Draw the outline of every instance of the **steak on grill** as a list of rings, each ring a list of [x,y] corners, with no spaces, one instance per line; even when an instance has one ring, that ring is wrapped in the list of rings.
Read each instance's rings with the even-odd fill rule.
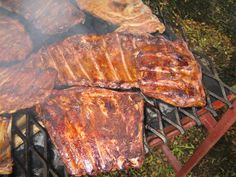
[[[191,106],[203,106],[205,103],[205,96],[201,79],[201,71],[191,52],[190,52],[185,43],[180,41],[172,42],[162,37],[152,37],[138,36],[122,33],[111,33],[103,36],[89,35],[79,36],[79,35],[70,37],[61,42],[53,44],[43,49],[29,58],[26,64],[32,67],[38,67],[44,69],[48,67],[52,67],[58,71],[58,78],[55,85],[84,85],[126,89],[132,87],[141,88],[144,93],[155,98],[163,100],[176,106],[186,107]]]
[[[30,38],[24,27],[18,20],[14,19],[2,14],[0,14],[0,64],[3,63],[7,63],[16,61],[20,61],[24,59],[30,53],[32,49],[32,43]]]
[[[164,26],[159,20],[152,12],[150,8],[143,3],[142,0],[76,0],[80,8],[104,20],[109,22],[121,26],[116,30],[119,32],[123,32],[125,31],[130,33],[139,34],[143,34],[152,33],[158,31],[161,33],[164,32],[165,28]]]
[[[0,2],[0,6],[9,10],[22,16],[31,23],[39,30],[43,33],[46,34],[55,34],[65,32],[70,28],[73,26],[78,24],[84,22],[84,13],[72,5],[69,1],[70,0],[59,0],[61,1],[55,0],[1,0]]]
[[[25,68],[20,64],[18,64],[13,66],[5,68],[0,68],[0,114],[7,113],[12,113],[18,110],[28,108],[38,103],[47,97],[51,92],[54,86],[56,75],[56,71],[52,69],[47,69],[43,70],[39,69]]]
[[[10,139],[11,123],[11,119],[10,119],[0,116],[0,175],[4,175],[11,174],[12,172],[12,165],[13,167],[11,155]]]
[[[138,94],[130,92],[117,92],[105,89],[91,88],[80,88],[76,87],[71,89],[57,91],[53,91],[52,95],[43,103],[38,106],[37,109],[50,136],[54,144],[58,150],[67,168],[72,175],[79,176],[87,174],[92,175],[102,172],[108,172],[121,169],[126,169],[130,167],[139,167],[142,165],[144,158],[143,135],[143,100]]]

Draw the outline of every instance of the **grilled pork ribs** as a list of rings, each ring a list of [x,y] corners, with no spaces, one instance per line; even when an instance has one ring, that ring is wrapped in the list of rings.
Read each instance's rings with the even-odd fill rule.
[[[17,64],[10,67],[0,67],[0,114],[7,113],[13,113],[21,109],[29,108],[40,102],[46,98],[51,92],[54,86],[55,79],[57,74],[55,70],[51,69],[44,69],[46,70],[27,68],[21,64]]]
[[[11,174],[12,170],[13,162],[12,164],[11,152],[10,141],[11,119],[9,118],[5,118],[7,117],[0,116],[0,175],[4,175]]]
[[[59,152],[67,168],[72,175],[79,176],[87,174],[92,175],[102,172],[108,172],[116,170],[125,169],[131,167],[139,167],[142,165],[144,158],[143,135],[143,102],[142,97],[136,93],[128,92],[118,92],[105,89],[93,88],[77,88],[73,88],[64,90],[54,91],[44,103],[37,107],[39,114],[52,140]]]
[[[201,70],[184,41],[178,41],[172,42],[160,36],[156,37],[150,37],[140,36],[124,33],[113,33],[99,36],[95,35],[77,35],[67,38],[63,41],[48,46],[42,49],[28,59],[27,63],[30,67],[34,67],[44,69],[50,67],[58,71],[58,77],[56,83],[59,86],[64,85],[71,86],[75,85],[80,86],[96,86],[108,88],[117,88],[121,89],[134,88],[139,88],[147,95],[167,102],[176,106],[184,107],[195,106],[203,106],[205,103],[205,95],[201,79]]]

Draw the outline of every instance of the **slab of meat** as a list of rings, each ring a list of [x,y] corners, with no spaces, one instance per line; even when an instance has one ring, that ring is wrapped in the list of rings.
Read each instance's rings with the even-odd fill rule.
[[[15,61],[20,61],[24,59],[31,52],[32,48],[32,43],[30,38],[23,25],[17,20],[9,17],[5,15],[0,14],[0,64],[3,63],[7,63]]]
[[[105,89],[91,88],[73,88],[66,90],[54,91],[52,95],[39,107],[37,109],[52,140],[59,152],[67,168],[72,175],[79,176],[87,174],[92,175],[102,172],[108,172],[116,170],[125,169],[132,167],[139,167],[142,165],[144,158],[143,135],[143,100],[138,94],[130,92],[117,92]]]
[[[61,1],[55,0],[1,0],[0,2],[0,6],[9,10],[22,16],[31,23],[39,30],[43,33],[46,34],[54,34],[61,33],[66,31],[71,27],[77,24],[84,22],[84,13],[72,5],[69,1],[70,0],[59,0]]]
[[[111,33],[103,36],[90,35],[80,36],[73,36],[61,42],[51,45],[46,48],[42,49],[37,53],[33,55],[28,59],[27,64],[31,67],[38,67],[44,69],[48,67],[52,67],[58,71],[58,77],[56,85],[84,85],[126,89],[133,87],[140,88],[146,94],[155,98],[163,100],[176,106],[186,107],[191,106],[203,106],[205,103],[205,96],[201,79],[201,71],[198,64],[184,42],[172,42],[162,37],[153,37],[137,36],[129,34],[119,33]]]
[[[12,165],[13,167],[11,155],[10,139],[11,123],[11,119],[0,116],[0,175],[4,175],[11,174],[12,172]]]
[[[53,44],[47,47],[42,49],[37,53],[31,56],[29,60],[31,67],[39,67],[44,69],[48,67],[52,67],[58,71],[58,78],[56,85],[84,85],[105,87],[114,88],[126,88],[137,87],[137,79],[136,62],[133,56],[135,50],[133,46],[134,40],[139,40],[139,38],[134,38],[133,35],[121,35],[117,33],[113,33],[102,36],[92,35],[78,35],[70,37],[61,42]]]
[[[80,8],[104,20],[109,22],[121,26],[116,30],[119,32],[123,32],[125,31],[130,33],[139,34],[143,34],[152,33],[158,31],[161,33],[164,32],[165,28],[164,26],[154,14],[153,16],[151,9],[142,2],[142,0],[76,0]]]
[[[56,77],[56,71],[52,69],[48,69],[44,70],[38,69],[25,68],[20,64],[5,68],[0,68],[0,114],[7,113],[12,113],[20,109],[29,108],[43,100],[50,94],[54,86],[54,82]]]
[[[186,43],[180,40],[179,41],[171,42],[161,37],[157,38],[148,45],[144,46],[138,55],[137,59],[138,63],[139,73],[139,87],[146,95],[163,100],[166,102],[176,106],[182,107],[203,106],[205,105],[205,94],[202,82],[202,76],[201,69],[199,65],[194,58],[192,54],[189,50]]]

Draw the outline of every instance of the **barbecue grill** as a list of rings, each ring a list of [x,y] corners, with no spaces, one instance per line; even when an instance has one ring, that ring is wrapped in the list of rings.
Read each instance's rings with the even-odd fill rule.
[[[155,100],[144,96],[145,102],[145,131],[144,135],[146,152],[148,152],[150,148],[160,145],[168,160],[176,171],[178,175],[182,176],[191,170],[195,162],[199,161],[216,141],[221,137],[236,120],[235,115],[235,108],[236,104],[231,102],[236,98],[236,93],[220,80],[212,62],[211,59],[204,55],[193,50],[194,55],[201,65],[203,74],[203,81],[207,97],[207,105],[203,108],[182,108],[174,107],[158,100]],[[14,170],[12,176],[22,177],[20,176],[30,177],[34,176],[41,177],[66,177],[70,176],[67,172],[56,150],[51,142],[47,133],[43,126],[39,122],[33,108],[18,112],[13,114],[12,131],[12,152],[14,164]],[[183,134],[187,128],[197,125],[203,125],[210,131],[210,135],[206,138],[212,142],[204,142],[198,150],[198,157],[194,156],[182,169],[180,164],[172,154],[165,143],[171,138],[179,134]],[[165,19],[159,9],[158,15],[169,29],[167,29],[166,37],[172,39],[175,37],[169,25],[165,20]],[[230,109],[225,114],[218,124],[214,118],[218,116],[217,110],[225,106]],[[98,28],[100,22],[96,23],[90,23],[90,25],[98,25],[92,28]],[[25,124],[21,126],[18,122],[23,119]],[[212,134],[216,134],[216,138],[212,137]],[[101,29],[104,30],[110,30],[106,29]]]

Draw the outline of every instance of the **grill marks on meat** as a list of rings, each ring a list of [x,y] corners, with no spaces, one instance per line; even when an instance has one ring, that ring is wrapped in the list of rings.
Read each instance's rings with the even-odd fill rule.
[[[56,85],[64,85],[97,86],[109,88],[119,88],[124,89],[134,87],[140,88],[146,95],[162,100],[173,105],[182,107],[201,106],[205,105],[205,95],[201,79],[202,77],[200,68],[196,61],[184,42],[180,41],[172,42],[162,37],[150,37],[138,36],[122,33],[112,33],[102,36],[91,35],[83,36],[74,36],[66,39],[62,42],[51,45],[41,50],[30,57],[27,64],[31,67],[38,67],[43,69],[51,67],[58,71],[58,77]]]
[[[11,119],[6,119],[8,118],[2,117],[0,115],[0,175],[4,175],[11,174],[12,172],[12,165],[13,167],[11,155],[10,139],[11,121]]]
[[[127,35],[121,35],[117,33],[113,33],[102,36],[93,35],[75,36],[70,37],[61,42],[51,45],[46,48],[42,49],[37,53],[31,56],[28,64],[34,67],[46,68],[51,67],[58,71],[58,79],[55,85],[82,85],[97,86],[113,88],[126,88],[137,87],[137,71],[135,58],[133,56],[134,51],[133,42],[134,38]]]
[[[106,21],[121,26],[116,30],[119,32],[124,32],[124,31],[135,34],[143,34],[152,33],[158,31],[161,33],[164,32],[165,28],[164,26],[154,14],[153,16],[151,9],[142,2],[142,0],[76,0],[81,9],[82,9]]]
[[[189,50],[185,42],[181,41],[177,41],[173,42],[168,41],[162,37],[159,37],[157,42],[154,42],[155,45],[151,45],[143,46],[142,52],[140,52],[137,59],[139,67],[139,79],[140,81],[139,86],[144,93],[149,96],[163,100],[166,102],[176,106],[182,107],[203,106],[205,105],[205,93],[203,88],[202,79],[202,75],[200,67]]]
[[[0,63],[7,63],[16,61],[20,61],[24,59],[30,53],[32,49],[32,43],[30,38],[23,25],[17,20],[4,15],[0,14]]]
[[[52,95],[42,104],[37,109],[40,113],[45,126],[48,131],[51,138],[59,152],[66,166],[71,174],[77,176],[86,175],[84,174],[94,175],[100,172],[106,172],[133,167],[139,167],[142,165],[144,157],[143,138],[143,100],[138,94],[129,92],[117,92],[105,89],[91,88],[73,88],[66,90],[54,91]]]
[[[11,67],[5,68],[0,68],[0,114],[7,113],[12,113],[18,110],[28,108],[44,100],[48,96],[49,96],[54,86],[56,75],[56,71],[52,69],[43,70],[37,69],[25,68],[20,64]]]
[[[84,16],[83,12],[78,9],[71,4],[68,0],[36,0],[38,1],[32,0],[3,0],[0,2],[0,6],[5,8],[9,10],[22,16],[31,23],[39,30],[43,33],[46,34],[55,34],[65,32],[70,28],[73,26],[84,22]]]

